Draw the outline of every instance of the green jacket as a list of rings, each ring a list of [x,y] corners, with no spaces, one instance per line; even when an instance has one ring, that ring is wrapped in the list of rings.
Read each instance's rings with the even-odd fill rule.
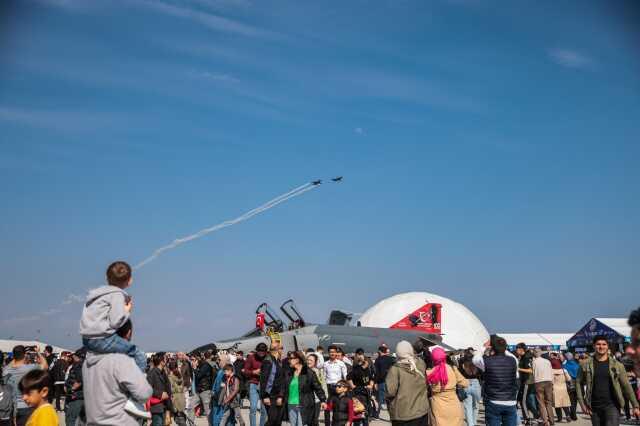
[[[628,399],[633,407],[638,407],[638,402],[634,393],[633,389],[628,381],[627,374],[623,365],[613,357],[609,355],[609,373],[615,394],[620,407],[624,407],[625,403],[625,399]],[[591,401],[593,385],[594,371],[594,362],[593,358],[589,358],[586,363],[579,367],[576,379],[576,386],[577,398],[581,405],[591,406]],[[583,395],[583,386],[586,390]]]
[[[397,363],[390,367],[385,381],[386,387],[386,393],[385,398],[387,399],[389,412],[391,421],[404,421],[413,420],[425,416],[429,411],[429,402],[425,377],[426,371],[426,367],[424,363],[421,359],[415,359],[415,364],[420,374],[411,371],[407,365]]]

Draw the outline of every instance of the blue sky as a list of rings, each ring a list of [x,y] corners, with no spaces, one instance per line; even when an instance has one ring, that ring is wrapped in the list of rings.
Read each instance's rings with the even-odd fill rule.
[[[592,316],[625,316],[635,306],[640,264],[640,170],[640,77],[636,7],[600,2],[384,1],[315,2],[236,0],[119,0],[108,2],[69,0],[3,2],[0,38],[0,179],[2,183],[0,337],[37,338],[72,347],[78,344],[77,325],[80,309],[75,296],[102,282],[105,267],[115,258],[138,262],[172,239],[236,216],[311,179],[345,175],[343,184],[325,185],[248,221],[178,248],[136,272],[133,288],[135,337],[143,348],[190,347],[213,339],[233,336],[251,327],[254,309],[262,300],[277,304],[292,296],[311,320],[322,322],[335,307],[361,312],[383,297],[412,289],[434,292],[468,305],[492,332],[575,331]]]

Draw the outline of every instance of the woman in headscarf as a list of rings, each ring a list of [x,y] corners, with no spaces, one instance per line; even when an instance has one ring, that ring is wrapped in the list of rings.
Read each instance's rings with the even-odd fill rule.
[[[406,341],[400,341],[396,347],[397,362],[389,368],[385,382],[386,388],[385,396],[391,421],[393,426],[426,426],[428,422],[429,405],[425,375],[426,368],[423,360],[416,357],[412,345]]]
[[[438,426],[462,426],[464,423],[464,413],[462,404],[457,395],[455,387],[459,386],[466,388],[470,385],[457,368],[447,364],[447,356],[445,352],[442,348],[436,348],[431,352],[434,365],[433,368],[427,371],[427,380],[432,389],[431,406],[431,425]]]
[[[554,406],[558,422],[562,422],[563,415],[562,414],[563,410],[568,423],[572,420],[570,411],[571,403],[567,388],[571,383],[571,376],[563,368],[562,363],[557,353],[552,353],[550,359],[553,375],[553,384]]]

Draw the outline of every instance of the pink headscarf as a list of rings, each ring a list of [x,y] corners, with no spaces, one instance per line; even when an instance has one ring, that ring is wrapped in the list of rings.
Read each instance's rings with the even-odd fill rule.
[[[448,379],[446,359],[446,355],[445,351],[441,348],[435,348],[432,352],[432,359],[434,363],[434,367],[432,371],[428,376],[428,383],[433,384],[440,384],[443,388],[448,383]]]

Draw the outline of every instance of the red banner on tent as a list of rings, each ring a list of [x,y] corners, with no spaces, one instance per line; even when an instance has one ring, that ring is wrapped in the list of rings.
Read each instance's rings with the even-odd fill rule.
[[[420,331],[427,333],[441,334],[441,311],[442,305],[435,303],[428,303],[405,317],[390,327],[393,329],[402,329]]]

